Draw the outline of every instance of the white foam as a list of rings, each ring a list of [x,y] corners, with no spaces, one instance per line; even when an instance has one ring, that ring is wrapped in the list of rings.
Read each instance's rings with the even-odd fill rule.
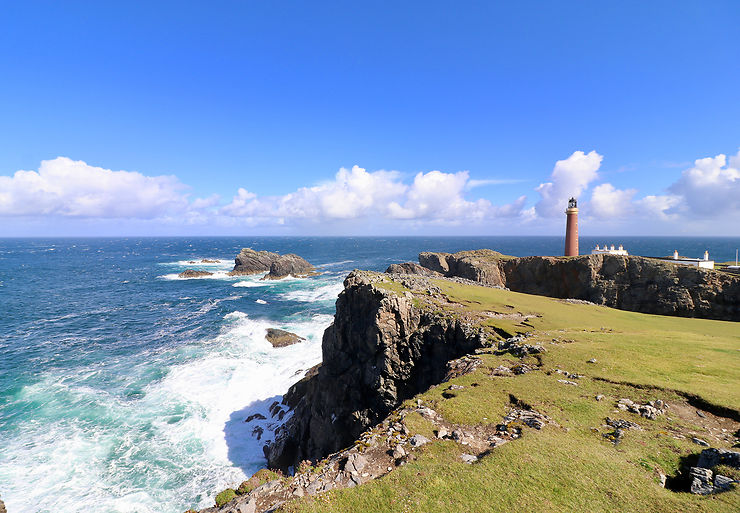
[[[142,375],[161,364],[168,370],[165,377],[144,387],[143,396],[135,400],[83,384],[89,377],[89,369],[61,377],[50,371],[28,386],[14,399],[33,406],[35,422],[24,422],[11,439],[0,439],[0,480],[4,502],[12,513],[103,511],[150,513],[179,513],[191,507],[200,508],[211,506],[216,492],[235,485],[264,464],[261,445],[272,438],[279,422],[269,416],[268,405],[321,359],[321,334],[333,317],[320,314],[304,321],[280,325],[306,338],[306,342],[283,348],[274,348],[265,338],[266,329],[277,325],[264,319],[253,319],[238,310],[224,316],[224,325],[216,338],[178,351],[187,357],[184,363],[172,363],[183,358],[156,353],[129,368],[128,376]],[[244,423],[247,414],[262,413],[268,419]],[[255,424],[265,429],[261,441],[251,435]],[[122,360],[119,365],[133,365]]]
[[[261,278],[254,278],[256,279],[239,281],[231,285],[234,287],[247,287],[251,288],[256,287],[265,287],[271,284],[266,281],[261,281],[260,282]]]
[[[208,271],[214,273],[210,275],[191,277],[183,277],[179,276],[179,273],[172,273],[158,276],[158,278],[168,280],[198,280],[202,279],[223,280],[233,280],[237,278],[228,274],[229,271]]]
[[[340,281],[339,283],[331,283],[319,286],[315,288],[295,290],[281,294],[282,299],[305,302],[310,302],[331,300],[335,300],[339,294],[343,289],[343,285]]]
[[[262,299],[258,299],[254,301],[256,302],[254,303],[265,305],[263,304],[267,304],[267,301],[266,301]]]
[[[345,261],[332,262],[320,265],[322,266],[320,267],[329,267],[338,266],[354,262],[354,260],[343,260]]]

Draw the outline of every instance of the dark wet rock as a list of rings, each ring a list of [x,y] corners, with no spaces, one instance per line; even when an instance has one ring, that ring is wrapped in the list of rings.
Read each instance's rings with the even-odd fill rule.
[[[187,269],[186,270],[178,274],[178,277],[183,278],[195,278],[213,275],[213,273],[211,272],[199,270]]]
[[[265,416],[259,413],[254,413],[256,414],[251,415],[245,419],[246,423],[250,422],[253,420],[266,420]]]
[[[584,255],[570,258],[537,256],[518,258],[505,256],[492,250],[478,250],[455,253],[419,253],[419,266],[450,278],[456,277],[491,286],[508,288],[513,291],[588,302],[620,309],[655,314],[740,321],[740,277],[721,272],[678,265],[638,256],[598,255]],[[406,273],[426,273],[413,266],[400,264]]]
[[[280,279],[291,275],[298,277],[309,275],[315,271],[314,267],[298,255],[292,254],[280,255],[276,253],[265,251],[256,251],[250,248],[245,248],[236,256],[234,269],[228,274],[233,275],[246,275],[257,274],[267,272],[266,279]]]
[[[294,333],[279,329],[273,328],[268,328],[265,338],[271,343],[273,347],[284,347],[305,341],[305,339]]]

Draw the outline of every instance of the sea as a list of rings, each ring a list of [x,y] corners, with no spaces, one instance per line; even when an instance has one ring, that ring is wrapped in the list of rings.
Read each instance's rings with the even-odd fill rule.
[[[272,436],[277,425],[267,411],[305,371],[321,361],[321,337],[333,318],[336,298],[348,273],[355,268],[382,271],[391,263],[416,260],[419,251],[455,251],[486,248],[517,256],[562,254],[563,237],[221,237],[217,238],[98,238],[0,239],[0,496],[10,513],[119,512],[181,513],[187,509],[212,506],[215,493],[237,484],[265,465],[262,447]],[[581,250],[600,244],[622,243],[630,253],[655,256],[670,255],[676,249],[683,255],[700,257],[706,249],[716,261],[734,261],[740,238],[581,238]],[[262,282],[259,276],[227,276],[236,255],[242,247],[299,254],[318,267],[321,275]],[[303,343],[276,349],[264,339],[267,327],[284,328],[307,339]],[[212,276],[182,280],[177,274],[186,269],[209,270]],[[267,418],[244,422],[258,412]]]

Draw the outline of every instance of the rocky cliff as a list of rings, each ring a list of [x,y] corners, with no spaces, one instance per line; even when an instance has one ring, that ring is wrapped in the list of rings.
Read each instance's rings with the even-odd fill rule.
[[[345,289],[338,297],[334,323],[325,331],[322,345],[323,363],[287,392],[284,401],[293,411],[292,418],[277,432],[275,442],[266,448],[269,467],[284,469],[306,459],[315,460],[345,447],[357,438],[365,429],[381,420],[402,401],[444,380],[447,362],[480,347],[486,338],[480,328],[462,318],[447,316],[435,309],[422,306],[411,291],[394,290],[401,287],[395,282],[387,282],[384,275],[354,270],[345,281]],[[404,280],[403,285],[428,293],[431,286],[426,279]]]
[[[740,277],[721,272],[676,265],[638,256],[590,255],[575,257],[508,257],[489,249],[456,253],[420,253],[418,263],[395,264],[386,271],[429,275],[430,271],[441,276],[466,278],[486,285],[505,287],[513,291],[562,298],[580,299],[615,308],[646,313],[738,321],[740,317]]]

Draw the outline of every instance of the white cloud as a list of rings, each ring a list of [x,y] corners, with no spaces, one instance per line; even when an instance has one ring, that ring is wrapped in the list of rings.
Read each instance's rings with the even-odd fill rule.
[[[637,192],[636,188],[623,190],[617,189],[610,183],[605,183],[594,187],[589,206],[589,210],[590,214],[596,217],[606,219],[615,219],[627,216],[632,214],[634,210],[634,206],[632,200]]]
[[[185,208],[188,202],[181,192],[184,187],[174,176],[162,176],[148,177],[137,172],[117,171],[91,166],[82,161],[74,161],[64,156],[51,160],[42,161],[38,171],[18,171],[12,176],[0,176],[0,216],[47,216],[51,215],[73,217],[118,218],[154,218],[171,211]]]
[[[736,155],[729,158],[729,163],[726,155],[720,154],[715,157],[702,158],[696,160],[693,167],[684,171],[678,181],[669,187],[669,191],[680,198],[673,206],[674,211],[688,215],[709,218],[728,213],[740,213],[740,149]]]
[[[402,195],[408,187],[400,182],[400,175],[396,172],[381,171],[369,172],[357,166],[353,166],[351,170],[342,167],[337,173],[334,180],[312,187],[304,187],[286,195],[258,198],[256,194],[247,191],[241,188],[231,202],[222,209],[222,214],[239,217],[322,219],[352,219],[360,217],[374,210],[384,211],[389,203]]]
[[[521,210],[526,198],[520,198],[512,204],[501,207],[494,206],[487,200],[468,201],[464,196],[470,182],[468,172],[448,173],[437,171],[417,174],[410,186],[403,183],[400,173],[393,171],[380,171],[370,172],[355,165],[351,170],[342,167],[333,180],[313,187],[306,187],[282,196],[260,197],[241,188],[232,201],[220,210],[223,215],[248,218],[275,219],[348,220],[362,218],[458,222],[463,220],[482,219],[494,216],[516,216]]]
[[[588,185],[598,177],[597,172],[600,167],[603,156],[593,151],[586,154],[582,151],[576,151],[571,156],[564,160],[557,161],[551,175],[551,181],[540,185],[536,190],[540,193],[541,199],[535,206],[536,213],[541,217],[552,217],[561,216],[570,197],[577,197],[585,190]]]

